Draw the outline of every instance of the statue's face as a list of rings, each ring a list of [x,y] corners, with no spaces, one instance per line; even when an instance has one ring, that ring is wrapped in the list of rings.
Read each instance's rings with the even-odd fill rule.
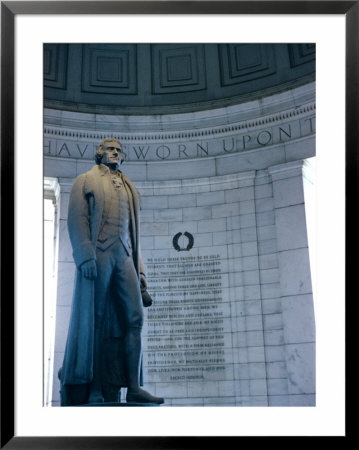
[[[114,141],[106,144],[105,144],[103,156],[101,162],[101,163],[106,165],[112,168],[117,168],[120,164],[124,157],[121,146],[118,142]]]

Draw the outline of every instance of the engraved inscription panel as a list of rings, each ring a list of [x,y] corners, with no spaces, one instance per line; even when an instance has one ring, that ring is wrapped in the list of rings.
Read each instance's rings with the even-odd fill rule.
[[[231,325],[231,310],[228,292],[228,273],[226,273],[226,262],[221,259],[219,254],[203,256],[189,256],[161,258],[150,258],[147,262],[148,278],[155,301],[147,316],[147,327],[145,339],[144,365],[149,382],[163,382],[197,380],[224,380],[233,378],[233,367]]]

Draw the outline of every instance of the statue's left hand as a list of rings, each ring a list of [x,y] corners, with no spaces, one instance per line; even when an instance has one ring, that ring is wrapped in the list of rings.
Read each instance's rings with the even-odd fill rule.
[[[97,270],[96,263],[94,260],[91,260],[87,261],[81,265],[81,270],[83,277],[89,280],[93,280],[96,279],[97,275]]]

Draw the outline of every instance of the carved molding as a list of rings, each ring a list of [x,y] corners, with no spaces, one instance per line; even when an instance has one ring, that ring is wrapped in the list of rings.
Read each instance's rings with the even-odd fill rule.
[[[69,138],[77,140],[100,140],[107,136],[111,136],[117,138],[121,141],[141,142],[142,141],[165,141],[183,139],[196,139],[204,137],[219,137],[240,131],[255,129],[288,121],[294,118],[298,118],[315,112],[316,106],[314,102],[298,108],[267,116],[258,119],[246,121],[239,123],[195,130],[190,130],[171,132],[157,132],[153,133],[149,132],[143,133],[117,133],[100,130],[96,131],[80,130],[76,130],[54,126],[45,125],[44,130],[45,136],[52,137],[57,137]]]

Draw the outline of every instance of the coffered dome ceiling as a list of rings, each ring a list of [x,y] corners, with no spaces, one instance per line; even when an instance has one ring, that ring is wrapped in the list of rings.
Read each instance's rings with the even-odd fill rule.
[[[44,44],[44,106],[48,108],[102,114],[167,114],[201,110],[244,102],[288,89],[315,80],[315,44],[185,44]]]

